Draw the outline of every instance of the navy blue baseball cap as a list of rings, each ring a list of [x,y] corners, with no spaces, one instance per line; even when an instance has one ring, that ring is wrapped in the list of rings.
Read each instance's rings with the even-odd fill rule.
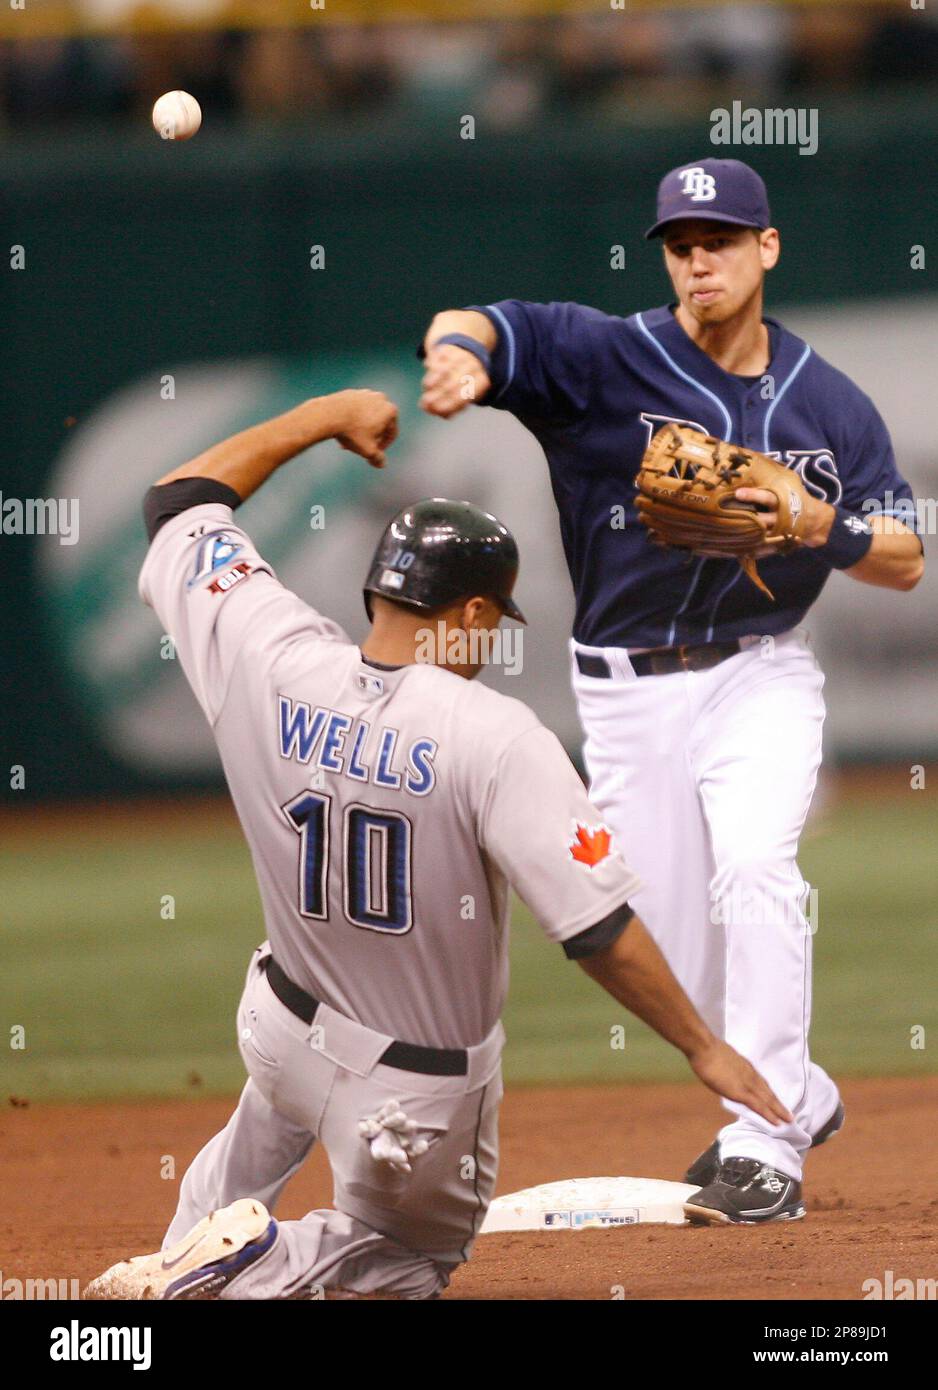
[[[772,225],[766,188],[762,179],[749,165],[737,160],[708,158],[679,166],[664,176],[658,188],[656,222],[644,235],[650,239],[661,235],[668,224],[678,220],[691,219],[709,220],[763,229]]]

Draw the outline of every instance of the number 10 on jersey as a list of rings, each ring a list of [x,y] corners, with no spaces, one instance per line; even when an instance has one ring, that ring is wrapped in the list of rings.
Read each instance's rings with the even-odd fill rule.
[[[341,830],[342,899],[345,918],[356,927],[383,932],[406,932],[413,926],[411,870],[412,825],[404,813],[352,803],[344,807]],[[299,911],[303,917],[324,920],[330,917],[329,872],[333,849],[333,798],[327,794],[306,790],[283,807],[288,822],[300,837],[299,864]]]

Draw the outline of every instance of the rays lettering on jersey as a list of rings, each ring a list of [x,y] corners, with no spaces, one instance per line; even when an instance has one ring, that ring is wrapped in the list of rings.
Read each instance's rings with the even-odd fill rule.
[[[371,723],[326,707],[315,707],[280,694],[278,698],[278,726],[280,754],[285,759],[308,765],[316,754],[313,766],[327,772],[348,777],[354,781],[394,790],[402,789],[413,796],[425,796],[433,790],[436,780],[433,760],[439,744],[430,737],[419,737],[412,742],[402,760],[397,749],[399,731],[388,725],[377,729],[371,738]]]
[[[646,449],[653,437],[665,424],[672,423],[680,426],[694,429],[705,435],[709,435],[709,431],[697,421],[689,419],[645,412],[641,412],[639,418],[646,429]]]
[[[768,451],[767,455],[795,471],[800,477],[807,491],[820,500],[837,505],[843,496],[843,487],[838,472],[834,453],[828,446],[814,449],[792,449]],[[699,421],[642,411],[640,419],[647,431],[646,448],[657,431],[665,424],[670,423],[695,429],[705,435],[710,433]]]
[[[768,455],[792,469],[800,476],[806,489],[820,500],[836,505],[840,502],[843,494],[843,486],[838,473],[834,453],[828,448],[799,450],[795,449],[770,451]]]

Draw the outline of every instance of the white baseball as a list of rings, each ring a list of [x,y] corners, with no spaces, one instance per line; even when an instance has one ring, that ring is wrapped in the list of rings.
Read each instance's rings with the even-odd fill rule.
[[[160,96],[154,104],[152,112],[152,121],[154,128],[163,139],[176,140],[186,140],[195,135],[201,126],[202,115],[199,103],[191,94],[180,90],[175,90]]]

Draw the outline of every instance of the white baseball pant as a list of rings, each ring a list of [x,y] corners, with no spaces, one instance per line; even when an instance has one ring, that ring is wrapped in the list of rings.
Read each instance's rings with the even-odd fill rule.
[[[774,638],[746,639],[746,649],[708,670],[638,677],[624,649],[572,646],[572,650],[605,657],[613,678],[583,676],[573,661],[573,684],[585,736],[584,752],[592,798],[619,839],[624,856],[644,881],[631,903],[658,942],[674,972],[710,1027],[752,1062],[795,1116],[793,1124],[774,1127],[741,1104],[724,1103],[738,1117],[720,1131],[721,1157],[754,1157],[797,1179],[812,1136],[830,1118],[839,1100],[835,1084],[809,1057],[812,927],[806,916],[807,888],[795,859],[821,760],[824,678],[800,628]]]

